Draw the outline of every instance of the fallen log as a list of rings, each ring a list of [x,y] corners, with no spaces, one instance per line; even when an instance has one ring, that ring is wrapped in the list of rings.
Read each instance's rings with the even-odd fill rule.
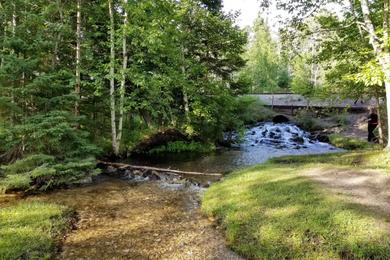
[[[222,174],[218,173],[209,173],[191,172],[185,171],[175,170],[164,168],[160,168],[147,166],[143,166],[133,165],[121,163],[117,163],[101,161],[98,161],[97,163],[104,166],[110,166],[119,169],[127,169],[145,171],[153,171],[161,173],[168,173],[175,174],[186,177],[200,177],[209,178],[215,180],[220,180],[223,176]]]

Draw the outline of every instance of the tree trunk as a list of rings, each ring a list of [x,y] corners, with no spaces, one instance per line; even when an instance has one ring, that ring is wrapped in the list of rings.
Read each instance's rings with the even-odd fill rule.
[[[63,13],[61,5],[61,0],[57,0],[57,6],[60,18],[60,22],[61,26],[59,31],[57,35],[57,39],[55,43],[53,56],[52,61],[52,65],[53,67],[57,64],[60,59],[59,58],[59,45],[61,41],[62,37],[62,29],[64,22]],[[77,68],[76,69],[77,71]]]
[[[383,126],[382,117],[380,107],[380,103],[379,98],[380,97],[376,96],[377,106],[378,123],[379,140],[379,142],[382,146],[384,143]]]
[[[384,0],[384,23],[383,21],[384,43],[382,47],[373,23],[370,17],[371,13],[370,12],[368,0],[360,0],[364,20],[364,24],[368,33],[369,37],[369,41],[372,46],[377,60],[380,65],[385,78],[386,98],[387,112],[388,136],[387,148],[390,149],[390,86],[390,54],[388,50],[388,36],[389,26],[388,22],[389,4],[388,0]]]
[[[110,101],[111,121],[111,125],[112,145],[113,151],[115,155],[119,155],[119,145],[117,144],[116,121],[115,88],[115,39],[114,18],[112,0],[108,0],[109,5],[110,27],[110,65],[109,63],[110,69],[109,73],[110,87]]]
[[[183,98],[184,108],[185,116],[188,124],[190,122],[189,109],[189,104],[187,91],[183,88]]]
[[[6,49],[5,48],[5,43],[7,35],[7,31],[6,22],[4,22],[3,40],[3,45],[1,59],[0,68],[3,68],[4,64],[4,57]]]
[[[390,117],[390,81],[388,80],[385,81],[386,93],[386,98],[387,116],[387,149],[390,149],[390,123],[389,125]]]
[[[121,142],[122,136],[123,126],[124,104],[125,86],[126,80],[127,60],[128,62],[127,49],[127,42],[126,38],[128,19],[128,14],[126,10],[127,0],[123,0],[125,6],[123,6],[124,14],[123,25],[122,46],[123,58],[122,77],[120,88],[120,97],[119,112],[118,127],[118,131],[116,140],[118,148],[118,154]]]
[[[81,37],[81,0],[77,0],[77,18],[76,39],[76,74],[75,93],[76,97],[75,106],[75,115],[78,116],[80,115],[80,105],[79,103],[80,99],[81,81],[80,74],[81,74],[80,70],[80,65]]]

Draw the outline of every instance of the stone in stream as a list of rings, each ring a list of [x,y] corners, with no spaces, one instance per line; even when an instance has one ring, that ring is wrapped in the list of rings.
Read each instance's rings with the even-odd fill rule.
[[[135,176],[141,176],[142,174],[143,173],[139,170],[134,170],[133,173]]]
[[[117,169],[116,168],[112,166],[108,166],[105,170],[105,173],[109,174],[113,174],[117,172]]]
[[[156,181],[161,179],[161,178],[158,172],[154,171],[151,171],[148,176],[150,181]]]
[[[93,182],[93,178],[90,176],[87,177],[82,179],[74,182],[73,184],[76,185],[85,185],[92,184]]]
[[[133,172],[127,169],[128,170],[125,170],[124,174],[127,179],[134,179],[135,176],[134,176]]]
[[[330,143],[330,139],[329,136],[328,136],[324,134],[319,134],[316,136],[316,140],[318,140],[320,142],[326,143]]]
[[[290,141],[291,141],[298,144],[303,145],[305,142],[304,138],[299,136],[297,136],[290,139]]]

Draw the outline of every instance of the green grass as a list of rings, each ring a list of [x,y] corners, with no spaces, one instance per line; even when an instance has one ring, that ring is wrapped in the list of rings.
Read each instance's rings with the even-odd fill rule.
[[[232,249],[249,259],[359,259],[390,259],[390,232],[381,226],[390,220],[390,216],[381,216],[364,209],[357,205],[345,202],[340,198],[325,191],[308,179],[299,175],[300,172],[309,168],[328,165],[333,167],[337,165],[344,167],[351,162],[355,160],[355,167],[373,168],[371,162],[381,155],[382,161],[378,167],[389,169],[389,165],[383,161],[383,157],[389,162],[389,156],[382,152],[360,152],[329,155],[290,157],[277,158],[263,165],[234,172],[222,182],[212,185],[205,193],[202,204],[202,209],[206,214],[215,216],[225,229],[227,241]]]
[[[353,151],[341,153],[337,153],[314,155],[293,156],[289,156],[274,158],[270,160],[270,165],[276,165],[280,164],[289,165],[290,163],[290,167],[303,167],[307,166],[314,165],[318,166],[331,164],[334,166],[352,167],[374,169],[378,169],[386,171],[390,171],[390,152],[384,152],[381,150],[357,150]]]
[[[175,141],[173,142],[169,142],[165,145],[159,146],[150,150],[147,154],[153,155],[153,154],[176,153],[190,152],[193,153],[208,153],[213,151],[216,149],[214,144],[204,143],[193,141],[189,142],[183,141]]]
[[[363,139],[354,137],[346,137],[338,134],[334,134],[329,136],[330,140],[330,143],[336,147],[348,150],[367,149],[374,149],[379,147],[379,145],[377,144],[370,143]]]
[[[64,207],[57,205],[40,202],[22,202],[17,204],[0,209],[0,259],[51,259],[56,250],[56,245],[61,234],[70,227],[70,223],[72,212]]]

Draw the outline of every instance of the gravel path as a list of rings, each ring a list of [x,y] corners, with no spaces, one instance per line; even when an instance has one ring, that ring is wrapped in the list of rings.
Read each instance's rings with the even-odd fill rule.
[[[316,168],[305,171],[303,174],[308,177],[319,183],[328,189],[347,198],[350,201],[370,208],[373,210],[386,214],[390,214],[390,173],[387,173],[375,170],[352,169],[334,168]]]
[[[197,203],[196,195],[187,192],[162,189],[155,184],[147,183],[136,185],[116,179],[108,179],[96,185],[62,191],[39,197],[40,199],[66,205],[76,209],[79,215],[78,227],[65,239],[63,250],[57,259],[241,259],[227,248],[221,232],[214,227],[212,222],[200,214]]]

